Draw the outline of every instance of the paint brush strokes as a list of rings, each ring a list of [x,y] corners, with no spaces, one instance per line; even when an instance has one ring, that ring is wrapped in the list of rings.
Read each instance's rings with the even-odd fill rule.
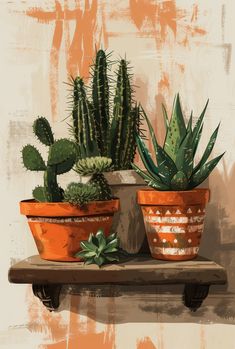
[[[198,9],[197,4],[193,6],[191,15],[185,10],[177,7],[174,0],[164,1],[134,0],[130,0],[129,4],[130,8],[130,15],[131,19],[134,23],[139,31],[139,35],[144,38],[146,36],[155,38],[156,46],[159,47],[166,43],[169,33],[173,34],[174,39],[177,43],[185,46],[188,45],[191,37],[205,35],[206,33],[205,29],[199,27],[195,24],[198,18]]]
[[[95,43],[99,47],[101,38],[99,34],[99,40],[95,40],[97,29],[97,14],[98,4],[97,0],[85,0],[84,9],[80,6],[79,2],[76,2],[76,6],[72,10],[68,8],[68,2],[64,1],[64,9],[59,1],[55,1],[54,11],[47,11],[38,7],[31,8],[26,11],[26,15],[36,19],[41,23],[48,24],[51,22],[55,23],[50,56],[50,76],[49,81],[50,85],[51,105],[51,111],[53,120],[55,120],[57,114],[58,96],[59,66],[59,61],[63,36],[64,35],[65,44],[66,66],[68,75],[74,77],[78,75],[78,74],[86,79],[88,76],[89,69],[95,49]],[[69,24],[71,21],[75,21],[75,28],[72,40],[70,38],[70,28]],[[105,38],[105,46],[107,43],[107,34],[105,37],[105,27],[103,23],[103,34]]]

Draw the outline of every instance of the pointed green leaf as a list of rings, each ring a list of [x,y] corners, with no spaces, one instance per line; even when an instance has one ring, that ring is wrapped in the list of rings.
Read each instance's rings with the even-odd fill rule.
[[[95,257],[96,256],[96,252],[94,251],[81,251],[77,253],[76,254],[75,256],[77,257],[84,258],[88,259],[87,258]]]
[[[195,156],[198,146],[199,142],[200,141],[203,128],[203,124],[202,124],[198,133],[194,139],[194,136],[192,140],[193,146],[193,156]]]
[[[200,132],[204,116],[209,102],[209,99],[208,99],[204,108],[197,121],[193,130],[193,143],[194,143],[196,138],[197,138],[199,132]]]
[[[150,133],[150,134],[154,148],[158,167],[158,172],[161,177],[161,179],[165,184],[169,184],[171,179],[177,171],[177,169],[174,162],[171,158],[158,143],[152,126],[144,110],[143,109],[143,114],[146,120]]]
[[[224,154],[224,153],[206,163],[200,168],[199,168],[197,172],[192,175],[189,185],[190,188],[193,188],[197,186],[203,182],[209,175],[218,163]]]
[[[192,121],[193,113],[191,110],[191,113],[188,123],[186,132],[189,133],[187,132],[192,132]]]
[[[192,142],[192,133],[190,129],[189,130],[189,131],[180,145],[177,155],[176,160],[176,164],[178,171],[182,171],[187,177],[188,179],[191,175],[193,170],[193,159],[194,159],[193,155]]]
[[[83,263],[86,265],[95,264],[94,258],[90,258],[92,259],[88,259]]]
[[[220,124],[219,124],[211,136],[206,148],[201,159],[195,168],[194,167],[193,173],[196,173],[203,164],[205,164],[212,151],[217,137]]]
[[[160,181],[162,179],[160,177],[163,177],[162,180],[164,181],[164,177],[165,176],[161,176],[157,167],[154,163],[148,150],[144,142],[138,134],[136,137],[136,142],[138,151],[142,161],[145,167],[148,172],[153,178],[158,177]]]
[[[188,181],[187,177],[182,171],[178,171],[174,176],[171,181],[171,189],[174,190],[184,190],[188,189]]]
[[[135,170],[137,174],[138,174],[144,179],[147,184],[155,188],[156,189],[161,190],[165,190],[169,189],[169,187],[161,182],[156,178],[154,178],[140,169],[137,165],[133,164],[132,165],[133,169]]]
[[[97,249],[97,245],[96,247],[92,242],[85,241],[81,241],[80,245],[82,249],[88,251],[92,251]]]
[[[116,252],[118,250],[119,240],[117,239],[116,239],[112,240],[112,241],[108,243],[104,249],[104,252],[107,253],[112,252]]]
[[[163,103],[162,106],[162,111],[164,119],[165,126],[166,130],[168,129],[169,125],[169,120],[166,109]]]
[[[111,234],[106,237],[106,242],[107,244],[113,240],[113,239],[117,238],[117,232],[115,232]]]
[[[174,100],[173,107],[172,115],[167,132],[165,141],[164,146],[164,150],[170,157],[175,162],[179,147],[179,146],[185,136],[186,132],[186,128],[184,119],[181,107],[179,96],[179,94],[177,94]]]
[[[98,241],[99,245],[98,247],[98,251],[100,252],[105,248],[106,244],[106,238],[105,238],[103,230],[99,230],[96,235],[96,237]]]
[[[100,257],[94,257],[94,261],[100,268],[101,265],[105,263],[105,258],[102,256],[98,256]]]

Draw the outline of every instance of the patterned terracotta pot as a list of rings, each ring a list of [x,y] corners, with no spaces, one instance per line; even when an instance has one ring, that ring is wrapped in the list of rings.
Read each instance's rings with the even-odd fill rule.
[[[82,208],[66,203],[59,202],[57,203],[50,203],[36,202],[33,200],[20,201],[20,212],[27,216],[29,226],[36,244],[41,258],[54,261],[81,261],[73,255],[80,250],[80,241],[87,240],[91,232],[96,233],[98,229],[103,229],[106,236],[110,233],[114,213],[119,210],[119,199],[107,201],[94,201],[86,205]]]
[[[168,260],[189,260],[195,258],[198,254],[201,235],[203,231],[205,212],[205,207],[209,199],[209,189],[195,189],[187,191],[159,191],[151,190],[142,190],[138,191],[137,198],[138,202],[141,206],[150,250],[153,258]]]

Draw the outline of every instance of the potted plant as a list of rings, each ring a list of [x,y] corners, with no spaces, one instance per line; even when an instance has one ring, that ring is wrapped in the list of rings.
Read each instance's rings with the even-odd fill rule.
[[[141,127],[141,111],[140,107],[134,100],[134,95],[130,70],[128,63],[124,58],[119,61],[115,79],[111,78],[111,70],[113,62],[110,62],[110,54],[106,54],[104,50],[99,50],[96,55],[94,64],[91,68],[91,83],[88,90],[85,86],[82,78],[78,77],[71,80],[72,91],[71,100],[71,111],[72,119],[71,128],[75,141],[78,145],[81,157],[98,156],[105,156],[112,159],[112,170],[105,174],[115,196],[119,197],[121,202],[121,209],[114,219],[114,226],[119,235],[121,247],[131,253],[135,253],[139,251],[145,237],[141,211],[135,200],[137,190],[146,186],[145,182],[136,174],[131,165],[134,159],[136,148],[135,134],[142,134]]]
[[[153,128],[145,113],[145,117],[149,129],[154,151],[155,161],[151,156],[142,138],[138,134],[136,138],[138,150],[147,172],[143,171],[133,163],[132,166],[136,171],[152,189],[138,191],[137,200],[141,206],[150,250],[153,258],[169,260],[187,260],[195,258],[198,253],[200,240],[203,229],[205,211],[205,207],[209,199],[209,189],[195,188],[205,180],[223,156],[222,154],[209,161],[208,160],[216,140],[219,126],[215,130],[211,136],[202,157],[198,163],[194,166],[194,159],[202,132],[203,124],[203,119],[207,108],[208,102],[193,128],[192,123],[192,113],[186,127],[180,103],[179,95],[177,95],[174,102],[171,120],[169,121],[165,108],[163,108],[166,124],[166,135],[163,147],[161,147],[157,141]]]
[[[109,235],[111,227],[113,215],[119,208],[119,200],[112,198],[110,189],[105,186],[101,172],[108,169],[111,163],[111,159],[103,158],[88,159],[86,169],[90,174],[94,174],[93,180],[86,184],[78,183],[70,183],[65,191],[57,184],[57,175],[62,174],[71,170],[77,159],[77,148],[74,142],[67,139],[55,140],[49,123],[46,119],[41,117],[36,120],[33,125],[33,129],[36,136],[40,142],[49,147],[47,164],[45,163],[39,151],[32,145],[27,145],[22,149],[23,164],[28,170],[35,171],[44,171],[44,186],[36,187],[33,191],[34,200],[25,200],[20,202],[20,209],[21,213],[27,216],[29,225],[39,252],[41,258],[56,261],[79,261],[80,259],[74,256],[79,250],[81,241],[88,238],[91,231],[104,230],[105,235]],[[77,163],[84,171],[84,158],[83,163]]]

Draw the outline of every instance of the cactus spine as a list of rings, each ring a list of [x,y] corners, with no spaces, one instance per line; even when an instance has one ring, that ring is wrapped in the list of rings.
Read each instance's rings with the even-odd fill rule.
[[[135,103],[133,107],[133,91],[131,85],[131,76],[128,71],[128,62],[124,59],[120,60],[118,69],[114,101],[110,104],[110,93],[108,71],[110,63],[106,54],[103,50],[99,50],[96,55],[96,59],[92,69],[92,103],[87,99],[82,79],[78,77],[74,80],[73,85],[73,131],[75,139],[82,151],[80,151],[80,158],[97,156],[97,154],[102,156],[112,158],[114,170],[130,169],[135,155],[136,145],[135,135],[139,133],[140,117],[140,108]],[[88,143],[83,136],[85,132],[90,135],[90,142]],[[96,151],[94,152],[90,151],[91,144]],[[85,104],[86,107],[81,108],[80,104]],[[109,110],[112,103],[112,114]],[[94,131],[91,136],[91,126]],[[87,120],[88,110],[90,115]]]
[[[26,169],[33,171],[44,171],[44,186],[38,186],[33,191],[33,196],[37,201],[50,202],[60,202],[63,198],[63,191],[59,186],[57,182],[57,175],[67,172],[73,167],[77,157],[77,152],[74,143],[66,139],[55,140],[49,123],[45,118],[41,117],[36,119],[33,125],[34,133],[41,143],[49,147],[47,165],[44,161],[38,150],[33,145],[26,145],[22,150],[23,163]]]

